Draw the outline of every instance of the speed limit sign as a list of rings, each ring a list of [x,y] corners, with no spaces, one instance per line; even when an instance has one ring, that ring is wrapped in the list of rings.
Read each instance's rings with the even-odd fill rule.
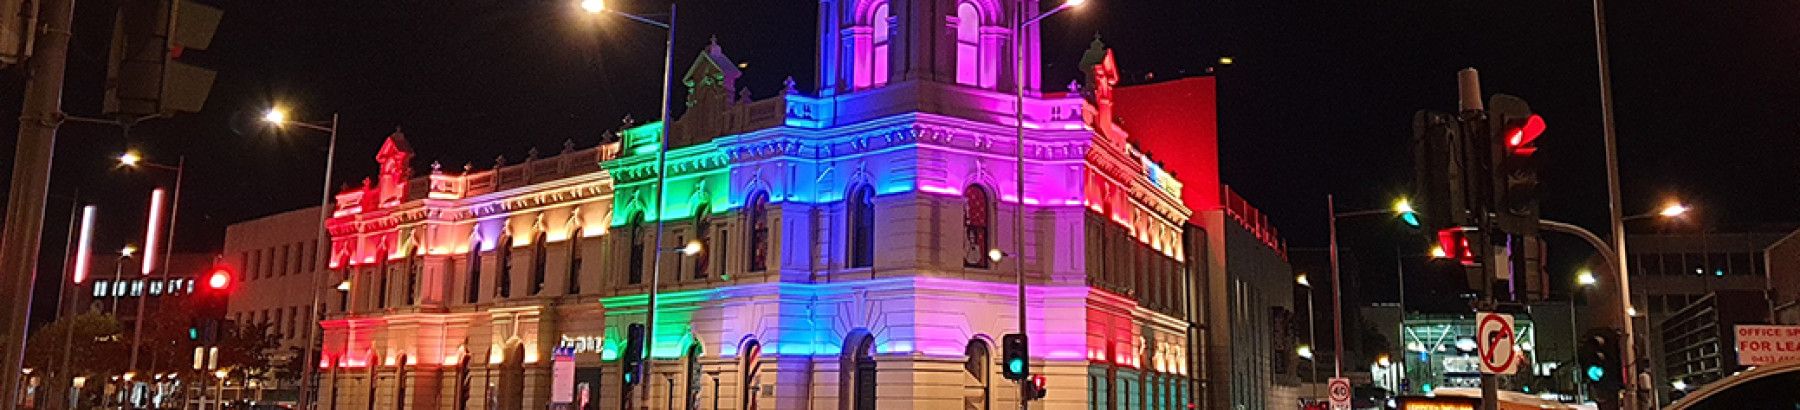
[[[1328,386],[1328,397],[1331,410],[1351,410],[1351,403],[1352,389],[1348,378],[1335,377],[1329,379]]]

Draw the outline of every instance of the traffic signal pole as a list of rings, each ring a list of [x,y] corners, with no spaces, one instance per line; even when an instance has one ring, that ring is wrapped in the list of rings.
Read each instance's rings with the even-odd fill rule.
[[[1476,304],[1475,311],[1492,311],[1496,305],[1493,286],[1496,270],[1501,260],[1496,257],[1495,239],[1506,237],[1497,234],[1490,212],[1489,200],[1472,200],[1468,202],[1473,217],[1477,222],[1477,229],[1469,234],[1476,237],[1470,248],[1478,258],[1481,298]],[[1485,141],[1488,133],[1478,73],[1474,68],[1466,68],[1458,72],[1460,114],[1467,138],[1463,138],[1463,152],[1465,156],[1490,150],[1491,141]],[[1481,405],[1482,410],[1498,410],[1498,381],[1496,375],[1484,372],[1480,375]],[[1483,181],[1487,173],[1465,172],[1464,177],[1474,181]],[[1483,166],[1491,161],[1471,161],[1464,162],[1475,167]],[[1492,191],[1471,188],[1468,192],[1475,193]],[[1483,184],[1467,186],[1487,186]],[[1472,128],[1469,124],[1478,124]],[[1477,341],[1486,344],[1485,340]]]
[[[4,356],[0,369],[22,369],[27,327],[34,283],[56,132],[62,117],[60,107],[75,0],[46,0],[41,5],[39,18],[43,25],[33,54],[26,66],[26,84],[22,109],[4,229],[0,236],[0,275],[9,275],[4,282],[12,297],[4,322],[5,339],[0,341],[0,355]],[[0,407],[11,407],[19,403],[21,371],[0,371]]]

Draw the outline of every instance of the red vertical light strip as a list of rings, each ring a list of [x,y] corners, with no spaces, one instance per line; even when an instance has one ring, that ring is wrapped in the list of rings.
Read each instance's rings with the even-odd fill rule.
[[[74,263],[74,268],[71,274],[73,283],[80,284],[85,282],[90,268],[91,250],[91,242],[96,214],[96,206],[89,205],[82,208],[81,225],[77,245],[77,252]]]
[[[146,244],[142,266],[141,273],[146,276],[151,274],[157,265],[156,257],[160,254],[159,247],[165,192],[161,187],[152,191],[150,203],[150,211],[147,224],[145,243]]]

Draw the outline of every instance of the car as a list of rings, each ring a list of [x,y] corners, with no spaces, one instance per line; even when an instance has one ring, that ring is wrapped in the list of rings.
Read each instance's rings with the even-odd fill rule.
[[[1666,410],[1712,410],[1723,409],[1736,410],[1793,409],[1800,408],[1800,360],[1758,367],[1710,383],[1674,401]]]

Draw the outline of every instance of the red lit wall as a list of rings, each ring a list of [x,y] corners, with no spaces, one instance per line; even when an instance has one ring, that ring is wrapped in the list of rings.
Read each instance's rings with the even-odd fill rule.
[[[1115,88],[1115,109],[1130,137],[1129,141],[1147,154],[1184,184],[1182,195],[1185,205],[1196,212],[1221,208],[1217,135],[1216,84],[1214,77],[1192,77],[1150,84]]]

